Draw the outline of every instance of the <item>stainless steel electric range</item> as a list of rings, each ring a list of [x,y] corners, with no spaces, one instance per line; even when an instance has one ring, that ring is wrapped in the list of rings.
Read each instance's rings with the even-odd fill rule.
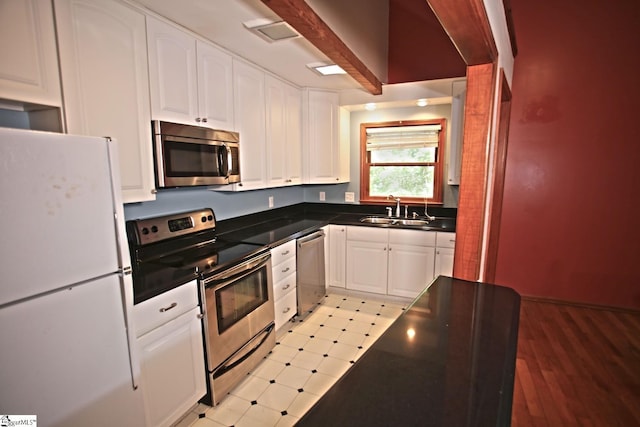
[[[126,225],[132,260],[135,305],[139,303],[197,278],[200,289],[200,300],[203,312],[203,336],[207,362],[208,392],[203,402],[215,406],[248,372],[254,368],[275,345],[274,308],[270,252],[268,247],[258,244],[228,241],[219,238],[216,233],[216,222],[214,212],[207,208],[199,210],[151,218],[128,221]]]

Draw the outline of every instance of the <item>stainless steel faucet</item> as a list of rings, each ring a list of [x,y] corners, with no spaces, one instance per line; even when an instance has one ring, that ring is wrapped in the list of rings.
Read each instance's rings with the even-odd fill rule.
[[[395,216],[399,218],[401,215],[401,209],[400,205],[401,199],[392,195],[388,195],[390,196],[387,196],[387,200],[392,199],[396,202],[395,215]]]

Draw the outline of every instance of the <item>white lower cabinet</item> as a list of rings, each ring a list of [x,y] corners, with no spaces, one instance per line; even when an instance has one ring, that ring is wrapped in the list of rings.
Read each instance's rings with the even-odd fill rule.
[[[206,373],[204,359],[201,312],[198,302],[196,280],[180,287],[134,306],[134,312],[138,349],[141,359],[141,386],[144,398],[145,413],[148,426],[171,426],[206,394]]]
[[[297,313],[297,293],[296,258],[296,241],[292,240],[276,247],[271,250],[275,314],[275,329],[278,330]]]
[[[325,258],[328,262],[327,285],[334,287],[345,288],[345,283],[346,235],[346,231],[347,227],[343,225],[339,225],[329,224],[329,233],[328,254]]]
[[[435,240],[435,233],[431,232],[407,230],[389,230],[389,249],[388,282],[387,293],[391,295],[414,298],[430,283],[434,276]]]
[[[453,275],[453,270],[455,246],[455,233],[449,232],[437,232],[436,245],[434,278],[440,275],[451,276]]]
[[[384,229],[352,226],[348,226],[346,244],[346,289],[382,294],[387,294],[387,286],[388,230]]]
[[[340,236],[339,230],[346,227],[346,241],[342,242],[332,234],[330,256],[331,286],[339,286],[340,281],[334,281],[334,277],[339,277],[340,270],[336,268],[341,246],[346,252],[343,261],[345,276],[345,287],[352,290],[405,297],[414,298],[439,274],[451,275],[452,271],[455,240],[455,233],[444,233],[418,230],[377,228],[362,226],[342,226],[330,225],[336,229],[336,235]],[[437,247],[438,235],[443,247]]]

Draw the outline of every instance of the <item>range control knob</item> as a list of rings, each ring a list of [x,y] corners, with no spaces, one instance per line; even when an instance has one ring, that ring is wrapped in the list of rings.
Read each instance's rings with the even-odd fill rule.
[[[157,233],[158,231],[157,225],[156,227],[155,225],[151,227],[151,231],[154,233]]]
[[[143,227],[141,231],[143,235],[148,235],[149,233],[149,229],[145,227]]]

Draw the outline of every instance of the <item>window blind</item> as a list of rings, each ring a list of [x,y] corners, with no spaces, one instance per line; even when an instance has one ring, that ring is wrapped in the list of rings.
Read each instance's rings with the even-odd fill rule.
[[[415,126],[400,126],[386,127],[366,128],[366,146],[368,151],[387,149],[425,147],[437,147],[439,140],[439,133],[441,129],[441,125],[419,125]]]

